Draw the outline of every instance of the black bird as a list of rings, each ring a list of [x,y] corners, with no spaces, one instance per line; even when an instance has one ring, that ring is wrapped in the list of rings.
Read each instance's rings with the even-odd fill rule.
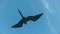
[[[18,8],[18,10],[20,14],[22,17],[22,19],[16,24],[11,27],[14,28],[18,28],[23,26],[23,22],[24,24],[28,24],[26,23],[31,20],[31,21],[35,21],[39,19],[43,14],[43,13],[33,16],[24,17],[20,11],[19,10]]]

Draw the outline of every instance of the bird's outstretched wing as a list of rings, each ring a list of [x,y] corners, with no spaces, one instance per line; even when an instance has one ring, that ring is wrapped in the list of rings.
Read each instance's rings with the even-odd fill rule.
[[[13,28],[18,28],[23,26],[23,24],[22,20],[20,21],[16,24],[11,27]]]
[[[28,19],[34,21],[38,20],[43,14],[43,13],[33,16],[29,16]]]

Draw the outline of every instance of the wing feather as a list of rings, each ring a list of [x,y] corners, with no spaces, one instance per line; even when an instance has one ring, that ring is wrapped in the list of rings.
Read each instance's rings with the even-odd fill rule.
[[[29,16],[28,19],[34,21],[38,20],[43,14],[42,12],[41,14],[39,14],[35,16]]]
[[[23,24],[22,20],[20,21],[16,24],[11,27],[13,28],[18,28],[23,26]]]

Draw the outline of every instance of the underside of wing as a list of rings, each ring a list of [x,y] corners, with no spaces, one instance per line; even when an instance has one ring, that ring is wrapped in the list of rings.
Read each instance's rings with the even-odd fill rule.
[[[35,21],[39,19],[43,14],[42,12],[41,14],[35,15],[37,16],[32,16],[31,19],[33,21]]]
[[[21,21],[18,22],[18,23],[12,26],[12,28],[18,28],[23,26],[23,22]]]

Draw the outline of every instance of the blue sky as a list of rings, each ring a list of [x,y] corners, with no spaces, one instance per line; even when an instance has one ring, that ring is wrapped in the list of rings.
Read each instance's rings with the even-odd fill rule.
[[[0,34],[60,34],[60,27],[59,27],[60,25],[59,21],[60,23],[60,15],[59,17],[60,11],[59,13],[60,9],[60,3],[59,5],[60,1],[60,0],[0,0]],[[43,12],[44,13],[42,17],[40,18],[35,22],[31,21],[27,22],[26,26],[24,23],[23,27],[19,28],[11,28],[11,26],[17,23],[18,23],[19,20],[21,20],[21,16],[19,14],[17,9],[19,9],[21,11],[24,16],[31,16],[42,13]]]

